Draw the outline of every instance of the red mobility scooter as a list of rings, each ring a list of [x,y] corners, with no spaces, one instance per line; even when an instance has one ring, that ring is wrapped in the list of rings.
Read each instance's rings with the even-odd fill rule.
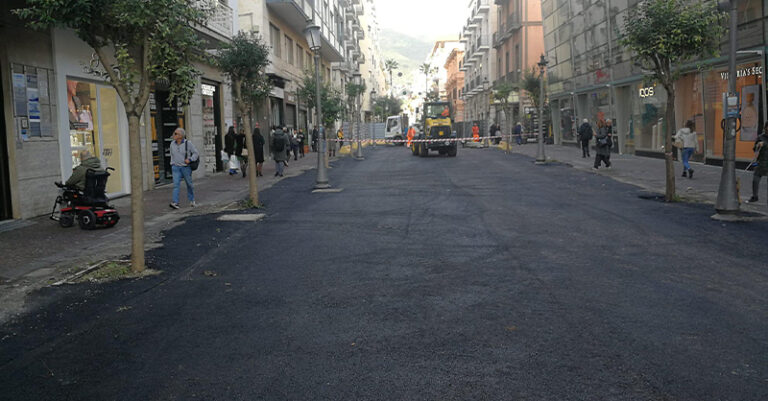
[[[61,194],[57,197],[50,216],[51,220],[57,220],[62,227],[71,227],[77,219],[80,229],[89,230],[98,227],[114,227],[120,219],[118,212],[113,206],[108,204],[109,200],[105,193],[107,181],[110,175],[108,171],[115,171],[110,166],[105,171],[87,170],[85,188],[82,192],[76,188],[55,181],[55,185],[62,189]]]

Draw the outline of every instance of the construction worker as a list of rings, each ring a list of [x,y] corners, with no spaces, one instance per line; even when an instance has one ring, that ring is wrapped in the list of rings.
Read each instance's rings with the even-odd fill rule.
[[[441,114],[442,117],[449,117],[450,115],[450,111],[448,107],[449,106],[446,106]]]
[[[474,139],[474,142],[480,142],[479,128],[477,124],[478,123],[474,123],[472,129],[472,135]]]
[[[415,130],[413,126],[411,125],[408,130],[407,133],[407,146],[410,147],[413,139],[415,135]]]

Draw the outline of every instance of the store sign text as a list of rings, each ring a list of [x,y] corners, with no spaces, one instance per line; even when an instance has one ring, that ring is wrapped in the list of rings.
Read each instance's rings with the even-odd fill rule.
[[[654,96],[654,87],[648,87],[644,88],[640,88],[639,91],[639,95],[642,99],[643,98]]]
[[[216,91],[216,87],[212,85],[205,84],[201,84],[201,92],[203,96],[212,96],[214,95]]]
[[[758,75],[762,75],[763,71],[763,66],[755,66],[736,70],[736,74],[737,78],[747,77],[752,76]],[[729,72],[721,72],[720,74],[722,80],[727,80],[729,76]]]

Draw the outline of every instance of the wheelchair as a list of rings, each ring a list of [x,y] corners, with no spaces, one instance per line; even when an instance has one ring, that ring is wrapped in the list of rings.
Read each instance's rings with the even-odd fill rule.
[[[59,222],[61,227],[71,227],[77,219],[80,229],[89,230],[99,227],[109,228],[115,226],[120,218],[118,213],[114,206],[108,204],[109,200],[105,193],[107,181],[110,175],[108,171],[115,171],[110,166],[104,171],[97,171],[90,169],[86,171],[86,183],[83,191],[58,182],[53,183],[61,189],[61,194],[57,196],[51,213],[50,218]]]

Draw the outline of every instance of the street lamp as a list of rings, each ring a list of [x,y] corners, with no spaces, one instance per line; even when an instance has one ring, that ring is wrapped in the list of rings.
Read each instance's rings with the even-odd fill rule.
[[[485,139],[485,146],[488,147],[489,145],[489,137],[492,133],[490,131],[489,125],[488,123],[490,119],[490,102],[486,100],[486,107],[484,107],[483,111],[485,114],[485,118],[483,121],[483,128],[488,130],[488,134]],[[487,77],[488,76],[484,77],[482,82],[483,92],[483,96],[488,96],[488,92],[490,87],[489,82]]]
[[[721,7],[728,7],[730,24],[729,33],[729,55],[728,94],[723,94],[723,119],[727,122],[724,126],[723,147],[723,163],[721,171],[721,176],[715,208],[718,214],[735,214],[739,212],[740,208],[735,172],[735,154],[738,113],[738,97],[736,90],[737,15],[737,7],[736,0],[732,0],[721,3]]]
[[[539,126],[538,147],[536,160],[536,164],[544,164],[546,160],[544,149],[544,100],[545,96],[544,87],[544,75],[546,67],[549,64],[542,53],[540,60],[537,64],[540,70],[540,74],[539,78],[540,82],[539,103],[539,114],[538,122]]]
[[[376,144],[374,136],[374,129],[375,111],[374,106],[375,108],[375,97],[377,93],[375,89],[372,89],[370,93],[371,116],[369,129],[370,129],[371,146],[375,147]]]
[[[319,144],[317,164],[317,172],[315,189],[321,189],[330,188],[326,166],[323,158],[326,157],[326,149],[325,132],[322,120],[320,81],[320,52],[321,46],[320,27],[308,21],[308,25],[304,31],[305,36],[310,49],[314,53],[315,75],[315,99],[316,121],[319,136],[318,141]]]
[[[357,147],[354,158],[357,160],[364,160],[361,146],[361,132],[360,127],[361,121],[360,117],[361,111],[361,107],[362,81],[360,72],[355,72],[353,75],[354,82],[356,86],[355,106],[355,119],[356,125],[355,130],[357,145]]]

